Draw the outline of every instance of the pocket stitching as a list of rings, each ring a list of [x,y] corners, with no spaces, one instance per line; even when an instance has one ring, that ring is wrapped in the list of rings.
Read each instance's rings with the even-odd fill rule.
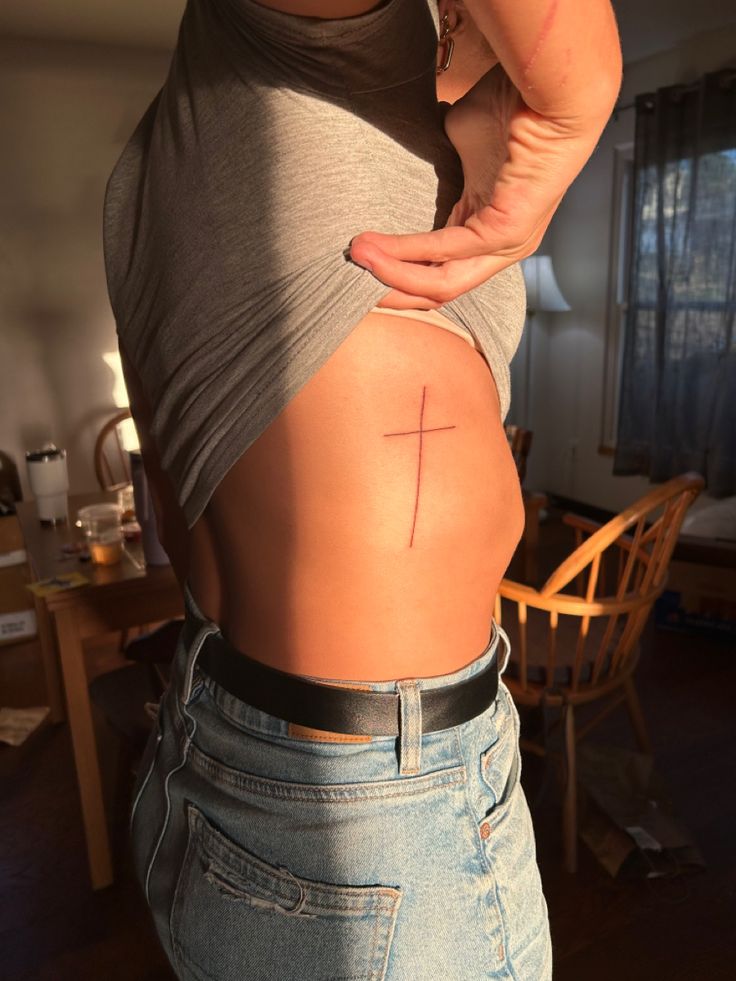
[[[202,812],[193,804],[189,802],[187,809],[190,837],[197,842],[212,866],[229,879],[242,880],[243,886],[229,880],[230,885],[249,896],[245,883],[251,881],[254,887],[276,902],[281,898],[275,884],[294,880],[306,894],[317,894],[310,897],[309,903],[320,911],[338,913],[392,912],[401,898],[401,890],[387,886],[350,886],[307,879],[290,872],[286,875],[280,874],[279,867],[249,852],[243,846],[239,846],[211,824]],[[341,897],[342,906],[329,905],[332,896]],[[253,871],[253,880],[248,880],[247,873],[244,869]],[[345,898],[351,904],[346,907]],[[225,854],[217,854],[219,849]]]
[[[277,780],[240,771],[214,759],[192,744],[190,748],[189,761],[192,766],[237,791],[278,800],[312,802],[328,802],[332,804],[352,804],[370,799],[389,799],[422,794],[439,787],[466,782],[466,767],[461,764],[428,774],[407,777],[400,780],[383,780],[358,784],[311,785]]]

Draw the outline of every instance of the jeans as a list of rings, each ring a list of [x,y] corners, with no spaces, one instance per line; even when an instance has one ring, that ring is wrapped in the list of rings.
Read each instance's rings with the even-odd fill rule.
[[[355,684],[399,693],[402,736],[345,736],[304,730],[246,704],[219,687],[196,666],[204,638],[220,629],[202,615],[187,589],[185,619],[172,670],[138,774],[131,815],[134,864],[163,946],[179,978],[224,981],[475,981],[506,978],[541,981],[551,978],[551,949],[547,911],[537,866],[531,817],[520,783],[519,716],[502,680],[495,703],[469,723],[422,735],[420,692],[471,677],[497,656],[503,672],[509,655],[508,637],[495,623],[487,651],[460,670],[441,677]]]

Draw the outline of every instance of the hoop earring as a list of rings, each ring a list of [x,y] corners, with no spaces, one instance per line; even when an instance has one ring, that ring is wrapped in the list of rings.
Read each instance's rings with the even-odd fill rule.
[[[441,74],[448,70],[451,64],[455,43],[451,35],[448,15],[444,14],[441,19],[440,24],[440,28],[439,45],[440,49],[444,49],[440,63],[436,69],[436,75]]]

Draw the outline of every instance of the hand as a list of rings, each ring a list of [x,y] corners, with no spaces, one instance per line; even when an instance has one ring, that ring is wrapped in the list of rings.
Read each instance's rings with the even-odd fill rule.
[[[497,65],[476,82],[469,90],[448,109],[444,121],[445,131],[461,160],[464,179],[463,193],[447,220],[447,227],[462,226],[472,215],[491,203],[492,192],[507,155],[510,122],[513,115],[521,106],[521,98],[501,66]]]
[[[586,120],[555,120],[541,115],[527,106],[499,66],[486,74],[447,114],[445,128],[463,163],[464,189],[444,229],[419,234],[387,235],[372,231],[359,234],[351,242],[351,258],[374,273],[377,278],[393,289],[377,304],[382,307],[433,309],[477,286],[506,267],[535,252],[562,197],[591,154],[606,120],[602,115]]]

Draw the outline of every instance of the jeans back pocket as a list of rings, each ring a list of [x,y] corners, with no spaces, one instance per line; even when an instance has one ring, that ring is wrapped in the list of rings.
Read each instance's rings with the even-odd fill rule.
[[[328,883],[303,878],[283,866],[274,865],[249,852],[217,829],[194,804],[187,804],[189,838],[174,897],[171,914],[172,941],[179,977],[186,979],[248,979],[252,981],[340,981],[381,981],[385,976],[401,895],[400,889],[381,885],[352,885]]]

